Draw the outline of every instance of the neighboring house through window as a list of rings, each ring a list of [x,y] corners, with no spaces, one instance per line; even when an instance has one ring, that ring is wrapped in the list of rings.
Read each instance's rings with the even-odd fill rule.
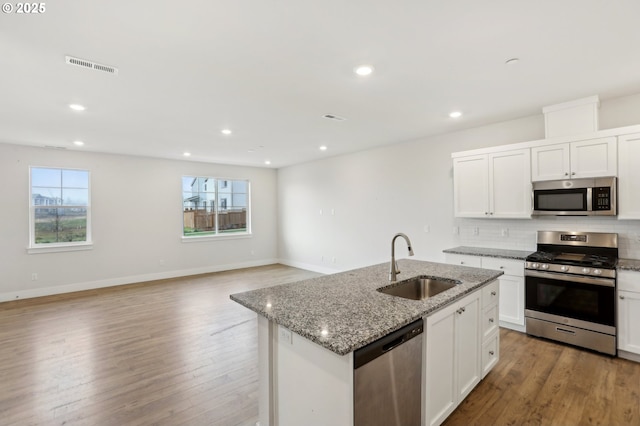
[[[236,233],[250,233],[249,220],[250,216],[249,207],[249,180],[229,180],[206,177],[184,176],[182,180],[183,206],[183,237],[209,236]]]
[[[86,244],[91,242],[90,221],[90,200],[89,171],[83,170],[36,167],[30,167],[30,248]]]

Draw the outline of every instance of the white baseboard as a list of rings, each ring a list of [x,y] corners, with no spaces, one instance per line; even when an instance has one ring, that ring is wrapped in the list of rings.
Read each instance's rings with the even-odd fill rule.
[[[283,259],[279,259],[277,263],[279,263],[288,266],[294,267],[324,274],[332,274],[342,272],[342,270],[321,266]]]
[[[640,362],[640,354],[629,352],[622,350],[618,350],[618,357],[621,358],[632,361],[636,362]]]
[[[136,283],[141,282],[165,279],[231,270],[274,264],[279,263],[277,259],[265,259],[260,261],[243,262],[221,265],[214,265],[205,267],[170,271],[121,277],[103,280],[76,283],[57,286],[23,290],[23,291],[0,293],[0,302],[39,297],[102,288]]]

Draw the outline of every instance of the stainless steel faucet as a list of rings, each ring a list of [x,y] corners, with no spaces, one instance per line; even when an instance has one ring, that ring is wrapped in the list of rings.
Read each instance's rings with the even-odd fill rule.
[[[398,266],[395,257],[395,240],[399,237],[403,237],[407,244],[409,256],[413,256],[414,254],[412,249],[412,245],[409,238],[406,234],[402,233],[398,233],[393,237],[391,245],[391,263],[389,277],[389,281],[396,281],[396,277],[401,271],[398,270]]]

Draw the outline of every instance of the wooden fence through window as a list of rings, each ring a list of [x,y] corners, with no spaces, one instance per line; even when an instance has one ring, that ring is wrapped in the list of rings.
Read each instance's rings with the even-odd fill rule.
[[[194,229],[198,231],[214,231],[216,227],[216,214],[213,212],[209,212],[203,209],[196,210],[187,210],[183,212],[184,216],[184,227]],[[221,231],[237,229],[246,229],[246,209],[230,209],[217,212],[218,220],[218,230]]]

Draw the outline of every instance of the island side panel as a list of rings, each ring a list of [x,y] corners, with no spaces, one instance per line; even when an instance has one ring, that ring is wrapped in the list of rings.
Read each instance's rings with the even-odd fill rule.
[[[260,315],[257,316],[258,332],[258,360],[259,382],[259,421],[257,426],[275,426],[274,418],[275,408],[274,399],[275,391],[273,371],[274,355],[275,335],[277,326],[266,318]]]
[[[276,326],[278,331],[276,336],[277,344],[275,348],[273,372],[275,379],[275,426],[324,426],[328,425],[353,426],[353,353],[342,356],[336,354],[281,326]]]

